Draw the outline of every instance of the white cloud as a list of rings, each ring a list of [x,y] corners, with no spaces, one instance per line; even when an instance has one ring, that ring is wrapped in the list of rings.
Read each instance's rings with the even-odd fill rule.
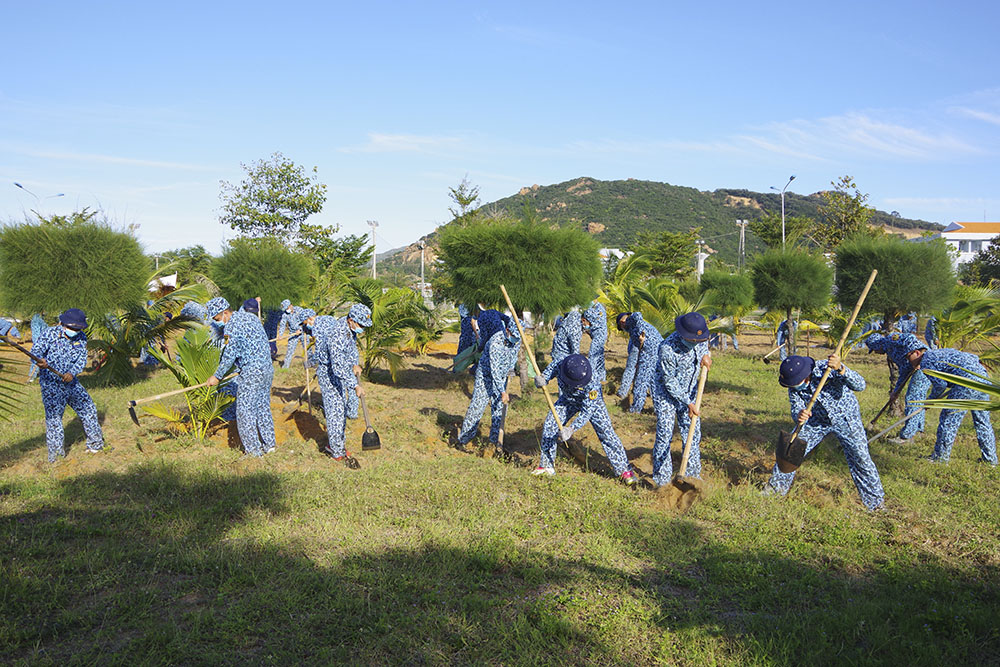
[[[460,146],[462,140],[456,137],[403,134],[368,133],[368,143],[360,146],[340,148],[339,152],[350,153],[383,153],[396,152],[429,153],[437,152],[449,148],[456,148]]]
[[[953,107],[949,111],[994,125],[1000,126],[1000,114],[990,112],[966,107]]]
[[[216,167],[198,164],[182,163],[109,155],[51,151],[44,151],[26,150],[21,153],[33,157],[53,160],[103,163],[156,168],[196,171],[219,171]]]

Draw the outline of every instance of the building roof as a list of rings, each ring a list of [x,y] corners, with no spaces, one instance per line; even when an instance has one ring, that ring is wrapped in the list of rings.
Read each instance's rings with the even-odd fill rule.
[[[1000,222],[951,222],[941,233],[952,233],[989,234],[1000,234]]]

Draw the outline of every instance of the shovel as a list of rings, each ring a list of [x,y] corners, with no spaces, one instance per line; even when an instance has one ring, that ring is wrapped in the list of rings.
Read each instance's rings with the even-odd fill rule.
[[[918,415],[926,410],[926,408],[920,408],[903,417],[882,431],[870,438],[867,442],[868,446],[883,436],[910,419]]]
[[[766,364],[772,363],[769,357],[780,350],[785,347],[785,343],[781,344],[774,349],[763,356],[761,360]]]
[[[208,382],[175,390],[144,398],[128,401],[128,411],[131,419],[138,427],[140,424],[135,411],[135,407],[141,404],[152,402],[176,395],[185,393],[208,386]],[[224,378],[220,383],[233,378],[237,376],[237,373],[232,373]]]
[[[378,434],[371,425],[370,419],[364,395],[360,395],[359,398],[365,421],[366,429],[362,436],[362,450],[366,451],[380,449],[381,447],[380,438]]]
[[[790,434],[784,431],[780,431],[776,448],[776,463],[780,471],[784,473],[794,472],[802,463],[805,457],[805,443],[797,438],[799,432],[804,422],[799,422]],[[862,291],[833,354],[839,356],[860,310],[877,275],[877,270],[873,269],[865,286]],[[827,366],[820,380],[805,409],[806,413],[810,411],[814,405],[829,376],[831,369]]]
[[[701,493],[702,482],[698,479],[685,477],[696,424],[695,419],[700,419],[700,415],[691,420],[679,468],[677,474],[672,481],[670,486],[666,487],[666,502],[668,506],[683,511],[687,510],[698,498]],[[695,402],[695,410],[700,412],[702,398],[708,370],[707,366],[701,366]]]
[[[525,334],[521,325],[520,320],[517,316],[511,300],[503,284],[502,283],[499,287],[504,297],[521,337],[521,342],[524,348],[526,355],[537,376],[542,374],[537,365],[534,355],[528,346]],[[563,423],[556,410],[552,399],[549,393],[547,386],[543,386],[542,389],[551,412],[554,418],[560,433],[563,427]],[[568,443],[568,439],[564,441]]]

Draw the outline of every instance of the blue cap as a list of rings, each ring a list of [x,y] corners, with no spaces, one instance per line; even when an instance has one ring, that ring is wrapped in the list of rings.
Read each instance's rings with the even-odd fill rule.
[[[583,386],[590,382],[592,375],[592,371],[590,363],[586,356],[579,354],[574,354],[566,357],[560,362],[558,371],[559,375],[559,381],[572,388]]]
[[[241,308],[245,311],[255,313],[259,313],[259,305],[256,300],[251,298],[244,301]]]
[[[370,327],[373,323],[371,318],[372,310],[363,304],[353,304],[349,310],[348,317],[364,328]]]
[[[812,374],[815,364],[815,360],[807,356],[792,355],[783,360],[779,368],[779,383],[784,387],[793,387],[798,385],[808,378]]]
[[[208,317],[212,319],[224,311],[230,308],[229,302],[224,297],[216,297],[209,300],[205,305]]]
[[[621,313],[617,313],[615,317],[615,323],[618,330],[623,331],[627,330],[628,323],[631,313],[623,312]],[[622,321],[623,316],[626,318],[624,324]]]
[[[85,314],[83,310],[76,308],[72,308],[63,312],[59,317],[60,323],[72,329],[79,330],[83,330],[87,328],[87,323]]]
[[[306,319],[317,316],[315,310],[306,308],[308,309],[302,309],[299,311],[297,320],[296,325],[300,326],[304,323]]]
[[[284,311],[288,309],[291,305],[291,304],[290,300],[286,299],[281,302],[281,310]]]
[[[690,312],[676,317],[674,322],[675,326],[675,331],[683,338],[688,341],[703,342],[709,339],[708,325],[704,317],[700,313],[694,312]]]
[[[908,333],[902,335],[899,340],[899,344],[904,348],[907,354],[908,354],[914,351],[924,349],[924,350],[929,349],[927,345],[914,335]]]

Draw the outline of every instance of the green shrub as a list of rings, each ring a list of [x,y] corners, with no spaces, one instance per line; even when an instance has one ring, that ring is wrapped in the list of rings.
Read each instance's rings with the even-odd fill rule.
[[[261,297],[261,304],[263,309],[278,309],[282,300],[288,299],[295,303],[301,302],[308,297],[314,265],[311,259],[304,255],[290,250],[275,239],[265,238],[261,239],[236,239],[231,241],[221,256],[212,263],[212,278],[235,311],[248,298]]]

